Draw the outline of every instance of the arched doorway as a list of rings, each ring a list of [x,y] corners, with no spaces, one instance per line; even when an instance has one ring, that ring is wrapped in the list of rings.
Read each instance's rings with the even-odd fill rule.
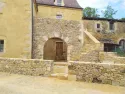
[[[66,41],[65,43],[62,39],[58,38],[51,38],[45,43],[44,48],[44,52],[43,59],[47,60],[62,61],[67,61],[67,46]]]
[[[120,40],[119,44],[121,49],[121,50],[125,51],[125,39],[121,39],[123,40]]]

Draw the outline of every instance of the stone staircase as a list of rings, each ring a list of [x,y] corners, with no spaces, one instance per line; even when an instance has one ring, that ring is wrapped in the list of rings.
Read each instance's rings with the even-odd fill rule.
[[[68,62],[54,62],[54,66],[53,73],[52,72],[51,77],[58,78],[63,80],[67,80],[68,78]]]
[[[85,44],[80,50],[78,53],[73,56],[72,61],[78,61],[76,60],[87,62],[98,62],[99,53],[98,50],[99,48],[96,47],[96,45],[89,44]]]

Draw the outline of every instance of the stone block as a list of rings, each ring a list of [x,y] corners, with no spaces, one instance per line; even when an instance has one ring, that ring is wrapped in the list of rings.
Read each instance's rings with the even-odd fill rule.
[[[76,75],[68,75],[68,80],[72,81],[76,81],[77,80]]]
[[[112,81],[112,85],[119,86],[120,84],[120,82],[116,81]]]
[[[125,80],[120,80],[119,85],[121,86],[125,86]]]
[[[104,79],[106,80],[102,80],[102,83],[105,84],[110,84],[111,86],[112,82],[111,80]]]
[[[51,71],[51,67],[47,67],[47,71]]]

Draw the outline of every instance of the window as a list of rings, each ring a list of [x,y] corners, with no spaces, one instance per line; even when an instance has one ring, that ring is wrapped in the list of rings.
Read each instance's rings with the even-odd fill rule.
[[[62,19],[62,14],[57,14],[56,17],[56,19]]]
[[[97,24],[97,28],[100,28],[100,24]]]
[[[62,0],[57,0],[57,5],[61,6]]]
[[[0,52],[3,52],[4,50],[4,40],[0,40]]]
[[[99,33],[101,32],[101,24],[100,23],[96,23],[95,26],[96,31]]]
[[[109,28],[110,30],[114,30],[115,26],[114,28],[114,22],[110,21],[112,22],[109,22]]]

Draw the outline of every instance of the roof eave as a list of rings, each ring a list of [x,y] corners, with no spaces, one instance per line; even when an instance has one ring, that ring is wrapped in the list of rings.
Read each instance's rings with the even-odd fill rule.
[[[125,22],[124,20],[113,19],[101,18],[94,18],[86,17],[82,17],[83,20],[99,20],[108,21],[121,22]]]
[[[74,7],[62,6],[52,5],[48,4],[36,3],[38,5],[42,5],[51,6],[60,7],[69,8],[80,9],[84,9],[82,8]]]

